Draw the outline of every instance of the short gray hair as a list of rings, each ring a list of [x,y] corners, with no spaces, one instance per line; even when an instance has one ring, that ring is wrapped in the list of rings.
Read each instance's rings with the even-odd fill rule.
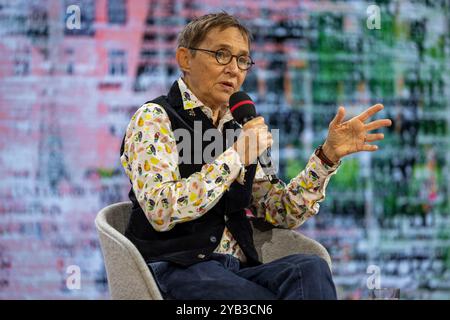
[[[251,43],[252,37],[251,32],[235,17],[225,12],[218,13],[215,13],[204,15],[193,20],[185,26],[178,36],[178,47],[183,47],[187,48],[192,47],[197,47],[205,38],[209,31],[218,27],[222,30],[232,27],[236,27],[247,40],[249,48]]]

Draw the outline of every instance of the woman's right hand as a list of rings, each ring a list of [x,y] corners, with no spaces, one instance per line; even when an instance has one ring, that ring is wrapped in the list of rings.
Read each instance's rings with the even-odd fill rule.
[[[260,116],[245,123],[239,136],[237,140],[233,145],[233,147],[238,153],[240,157],[242,163],[246,166],[255,163],[257,159],[267,148],[271,147],[273,143],[273,139],[268,127],[265,123],[263,117]]]

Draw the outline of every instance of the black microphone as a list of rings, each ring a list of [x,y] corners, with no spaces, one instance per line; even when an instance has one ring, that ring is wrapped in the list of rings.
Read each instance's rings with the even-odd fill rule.
[[[243,91],[233,93],[230,97],[229,102],[229,107],[234,119],[240,124],[243,125],[252,119],[257,117],[255,105],[251,98]],[[265,174],[268,178],[271,183],[274,184],[280,181],[276,175],[276,169],[272,163],[270,155],[270,147],[257,158]]]

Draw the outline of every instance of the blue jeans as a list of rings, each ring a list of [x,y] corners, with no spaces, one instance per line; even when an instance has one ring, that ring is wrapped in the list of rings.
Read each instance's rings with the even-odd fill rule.
[[[326,261],[315,255],[294,254],[268,263],[253,267],[241,267],[240,261],[231,255],[213,254],[211,260],[194,264],[188,267],[184,267],[168,262],[158,262],[148,263],[164,298],[169,299],[184,299],[199,300],[203,299],[220,300],[264,300],[287,299],[303,300],[310,299],[337,299],[336,292],[331,273]]]

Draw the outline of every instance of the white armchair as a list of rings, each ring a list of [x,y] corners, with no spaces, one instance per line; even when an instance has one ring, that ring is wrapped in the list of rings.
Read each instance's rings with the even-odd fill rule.
[[[105,263],[110,294],[112,299],[120,299],[159,300],[163,299],[151,272],[138,250],[124,235],[131,214],[132,202],[122,202],[107,206],[98,213],[95,222],[99,236]],[[268,262],[295,253],[315,254],[326,260],[331,268],[331,260],[327,251],[320,243],[292,230],[278,229],[271,229],[260,223],[254,223],[254,242],[259,255],[263,262]]]

